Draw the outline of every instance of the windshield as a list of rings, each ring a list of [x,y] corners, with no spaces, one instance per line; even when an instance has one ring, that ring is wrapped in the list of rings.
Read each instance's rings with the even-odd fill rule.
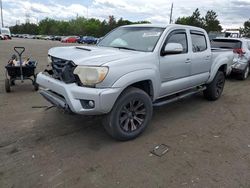
[[[214,48],[221,48],[234,49],[241,48],[241,43],[242,45],[241,41],[237,40],[225,39],[213,39],[211,42],[211,47]]]
[[[121,27],[113,31],[103,38],[98,45],[99,46],[110,47],[123,49],[141,51],[148,52],[152,52],[154,49],[161,35],[164,30],[164,28],[149,27]]]
[[[7,29],[1,29],[1,33],[4,34],[10,34],[10,31]]]

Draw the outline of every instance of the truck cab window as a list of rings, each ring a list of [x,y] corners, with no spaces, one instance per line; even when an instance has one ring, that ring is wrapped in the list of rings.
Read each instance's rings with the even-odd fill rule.
[[[175,33],[171,35],[170,33],[170,36],[167,40],[166,44],[171,43],[177,43],[181,44],[183,48],[183,52],[181,53],[186,53],[188,52],[187,39],[186,33]]]
[[[206,50],[207,48],[207,44],[205,36],[201,34],[197,34],[191,33],[192,45],[193,52],[201,52]]]

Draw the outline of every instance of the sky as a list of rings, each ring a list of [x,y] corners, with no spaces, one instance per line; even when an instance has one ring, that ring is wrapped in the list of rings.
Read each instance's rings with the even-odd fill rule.
[[[120,17],[133,21],[137,21],[146,20],[158,24],[169,24],[169,19],[171,3],[174,2],[173,16],[173,20],[175,20],[179,17],[186,16],[190,16],[195,9],[198,7],[203,17],[207,10],[213,10],[217,12],[219,20],[224,29],[229,28],[237,28],[242,27],[244,22],[250,18],[250,0],[174,0],[99,0],[33,0],[2,0],[3,8],[4,26],[11,26],[17,23],[24,23],[27,18],[33,23],[37,23],[41,20],[47,17],[59,20],[69,20],[78,16],[82,16],[90,18],[93,17],[101,20],[108,19],[108,15],[114,15],[118,20]]]

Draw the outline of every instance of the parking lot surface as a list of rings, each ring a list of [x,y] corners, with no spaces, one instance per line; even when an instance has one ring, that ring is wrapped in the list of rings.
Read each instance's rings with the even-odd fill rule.
[[[12,93],[6,94],[4,88],[5,71],[4,67],[13,53],[13,46],[22,46],[26,48],[25,56],[29,56],[39,62],[37,71],[42,71],[46,66],[48,49],[54,46],[65,45],[59,42],[27,39],[15,39],[6,41],[0,41],[0,60],[1,64],[0,71],[0,187],[22,188],[35,187],[135,187],[170,187],[196,187],[209,188],[213,187],[236,188],[250,188],[250,80],[240,81],[233,78],[228,79],[221,99],[215,102],[206,101],[202,95],[197,95],[166,106],[154,109],[153,119],[144,134],[134,140],[127,142],[118,142],[109,137],[105,132],[101,124],[101,117],[88,117],[64,114],[55,108],[46,110],[45,106],[50,106],[33,88],[29,81],[22,84],[18,82],[12,89]],[[155,156],[149,152],[158,144],[166,144],[170,149],[161,157]]]

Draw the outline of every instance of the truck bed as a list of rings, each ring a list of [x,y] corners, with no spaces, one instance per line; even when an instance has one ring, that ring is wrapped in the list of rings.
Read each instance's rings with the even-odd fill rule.
[[[211,48],[211,51],[214,52],[220,52],[233,51],[233,49],[217,48]]]
[[[231,67],[232,63],[233,65],[233,60],[234,56],[233,49],[229,49],[215,48],[211,48],[212,56],[212,62],[218,61],[218,59],[222,59],[226,58],[230,60],[228,62],[228,66]],[[227,72],[227,74],[230,74],[231,70],[231,68],[230,68],[229,68]]]

